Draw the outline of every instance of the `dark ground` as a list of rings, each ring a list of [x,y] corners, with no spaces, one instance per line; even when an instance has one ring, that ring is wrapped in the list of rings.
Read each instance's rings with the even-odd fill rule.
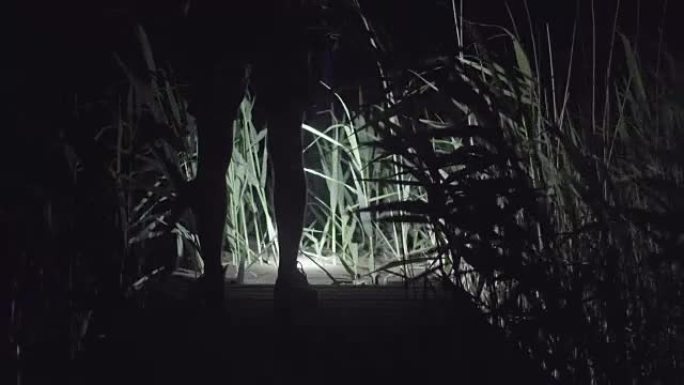
[[[387,287],[320,287],[320,302],[318,310],[298,311],[288,315],[274,312],[270,286],[235,286],[229,288],[226,314],[220,314],[201,309],[187,299],[188,281],[171,279],[148,288],[144,307],[130,308],[117,322],[109,336],[90,346],[82,355],[71,375],[71,382],[83,384],[186,384],[207,383],[268,384],[272,383],[371,384],[448,382],[457,384],[548,383],[535,378],[533,369],[470,310],[460,302],[421,288]],[[49,367],[29,371],[28,383],[56,380]]]

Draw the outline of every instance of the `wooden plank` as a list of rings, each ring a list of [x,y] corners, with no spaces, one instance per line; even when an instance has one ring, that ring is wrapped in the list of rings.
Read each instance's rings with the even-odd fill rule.
[[[148,287],[148,306],[131,316],[120,342],[111,345],[115,350],[100,358],[97,365],[113,365],[118,369],[122,360],[129,360],[123,367],[137,368],[134,380],[123,378],[115,383],[217,383],[216,379],[224,375],[227,383],[340,384],[359,383],[416,384],[439,383],[446,378],[457,384],[535,383],[527,373],[532,373],[511,353],[504,353],[504,346],[495,334],[465,308],[444,300],[445,294],[426,296],[421,284],[408,287],[318,286],[320,301],[318,308],[284,316],[273,308],[273,285],[227,286],[227,315],[203,310],[187,298],[193,280],[186,277],[168,277],[157,281]]]

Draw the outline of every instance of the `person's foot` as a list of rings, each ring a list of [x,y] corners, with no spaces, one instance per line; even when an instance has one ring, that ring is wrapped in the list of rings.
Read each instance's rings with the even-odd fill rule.
[[[193,299],[198,301],[203,305],[209,307],[223,307],[225,300],[225,285],[223,276],[209,276],[205,274],[200,277],[192,286],[190,295]]]
[[[296,269],[289,273],[279,273],[274,288],[274,301],[277,307],[316,307],[318,302],[318,292],[308,283],[306,274],[302,271]]]

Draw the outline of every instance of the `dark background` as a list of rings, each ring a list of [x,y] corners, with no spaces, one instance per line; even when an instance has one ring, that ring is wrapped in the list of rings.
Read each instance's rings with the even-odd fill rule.
[[[32,73],[27,78],[47,69],[64,75],[73,72],[83,76],[82,68],[110,60],[111,50],[125,51],[131,43],[131,25],[139,19],[145,25],[153,40],[154,48],[168,55],[179,54],[183,49],[182,41],[183,31],[178,25],[181,17],[182,0],[152,0],[138,1],[124,0],[48,2],[44,0],[16,1],[14,12],[9,12],[12,30],[9,35],[11,43],[16,50],[12,58],[20,63],[20,71]],[[455,44],[451,0],[360,0],[361,5],[380,35],[392,41],[391,48],[408,56],[420,56]],[[596,24],[600,45],[606,44],[617,3],[621,6],[619,29],[631,36],[641,36],[647,41],[657,41],[660,26],[668,47],[673,51],[682,51],[679,39],[683,32],[678,1],[658,0],[594,0]],[[527,0],[537,30],[543,30],[543,21],[549,21],[555,48],[563,52],[569,45],[573,22],[578,14],[578,37],[589,40],[592,27],[591,0]],[[466,0],[464,4],[465,14],[468,18],[484,23],[510,27],[511,21],[504,4],[509,4],[521,36],[529,35],[523,0]],[[330,0],[335,16],[334,24],[351,35],[360,25],[348,1]],[[344,73],[351,67],[359,67],[359,60],[367,47],[356,41],[347,45],[349,59],[338,62]],[[668,2],[668,11],[663,16],[663,7]],[[357,40],[358,36],[347,36],[346,39]]]
[[[78,0],[64,1],[27,0],[13,2],[9,8],[6,36],[9,41],[6,58],[9,66],[4,87],[6,106],[18,120],[28,116],[57,121],[69,114],[75,93],[84,101],[105,97],[112,88],[125,83],[124,75],[113,58],[114,51],[127,61],[140,60],[140,51],[133,27],[138,22],[143,24],[151,40],[158,64],[174,66],[185,54],[187,43],[182,14],[182,0],[115,0],[93,1]],[[417,65],[425,58],[455,48],[456,41],[450,0],[360,0],[361,6],[390,54],[384,58],[388,67],[403,68]],[[639,42],[643,57],[655,58],[661,31],[667,49],[681,58],[683,52],[679,37],[684,32],[677,1],[659,0],[594,0],[597,35],[597,68],[605,68],[616,4],[621,4],[618,29]],[[341,33],[336,51],[330,54],[331,69],[327,69],[327,81],[337,89],[346,88],[353,95],[359,84],[378,88],[376,60],[378,54],[370,46],[357,13],[349,0],[329,0],[332,10],[329,22]],[[592,63],[591,47],[592,37],[592,0],[527,0],[536,37],[542,36],[548,20],[552,35],[555,60],[561,69],[567,65],[573,25],[577,19],[577,43],[575,62],[581,72],[590,70]],[[516,21],[517,30],[524,40],[529,38],[529,27],[523,0],[466,0],[463,7],[466,17],[481,23],[502,25],[511,29],[511,20],[504,4],[509,4]],[[22,126],[20,135],[30,141],[47,133],[45,125]],[[488,36],[502,33],[497,28],[482,27],[482,32]],[[590,81],[591,77],[574,76],[579,81]],[[663,15],[663,7],[667,4],[669,9]]]

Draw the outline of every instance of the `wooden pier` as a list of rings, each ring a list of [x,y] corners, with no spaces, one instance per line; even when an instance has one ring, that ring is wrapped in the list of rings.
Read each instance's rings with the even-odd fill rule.
[[[537,378],[537,371],[470,307],[442,291],[429,289],[426,285],[375,287],[341,286],[318,286],[320,303],[317,308],[284,315],[274,310],[272,292],[274,287],[267,285],[228,286],[225,314],[204,310],[187,299],[190,280],[174,277],[151,283],[143,302],[146,306],[121,320],[121,332],[86,360],[92,376],[100,383],[113,383],[176,384],[422,384],[436,383],[461,384],[517,384],[548,383]]]

